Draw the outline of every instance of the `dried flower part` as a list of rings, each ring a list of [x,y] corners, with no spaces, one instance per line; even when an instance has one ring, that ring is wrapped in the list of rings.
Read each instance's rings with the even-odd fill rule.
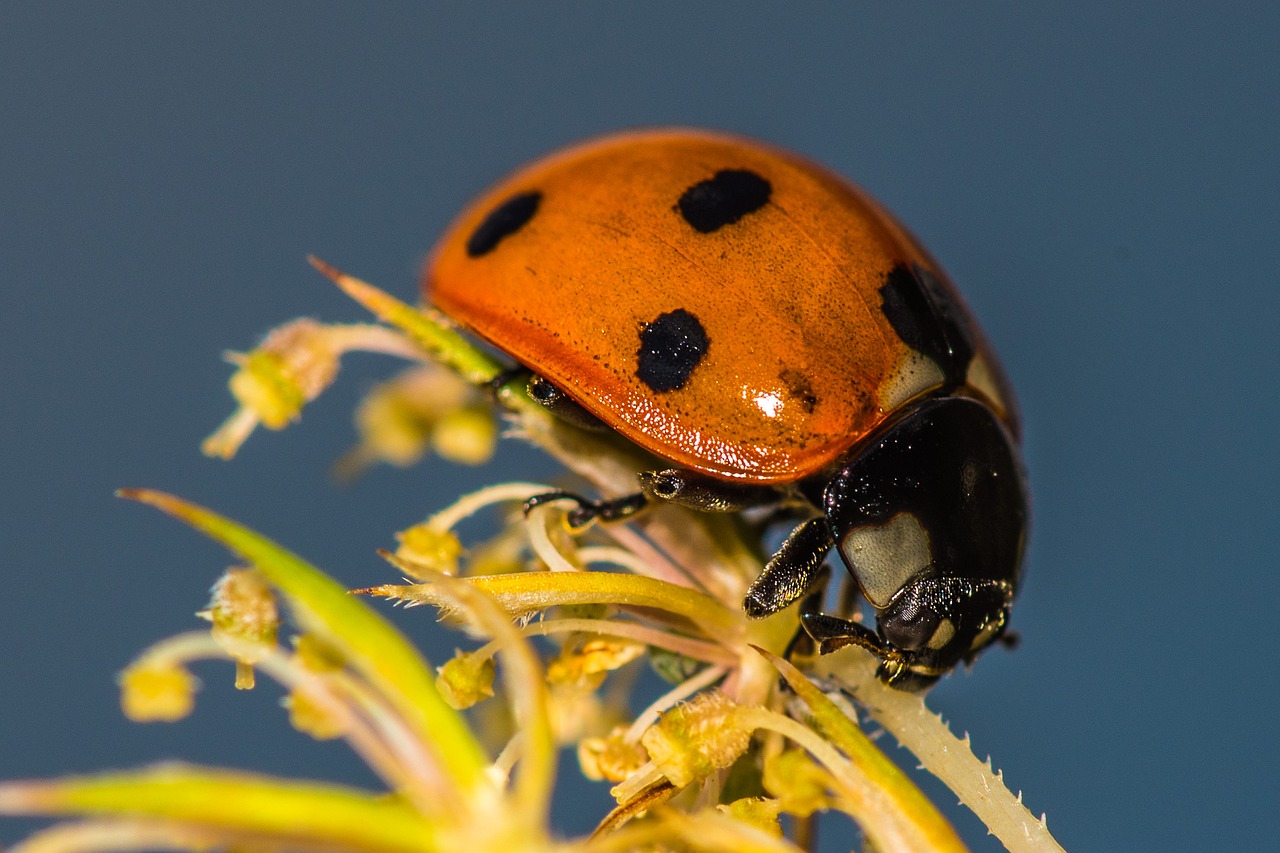
[[[691,701],[669,711],[641,737],[641,741],[659,770],[677,787],[682,787],[730,765],[745,751],[750,742],[751,728],[740,724],[737,718],[738,706],[720,691],[713,691],[698,695]]]
[[[171,662],[145,659],[137,662],[122,672],[119,678],[122,711],[127,718],[135,722],[172,722],[185,718],[194,708],[195,691],[199,688],[199,681],[183,667]]]
[[[290,723],[296,730],[317,740],[331,740],[340,737],[346,733],[346,725],[322,703],[305,690],[294,690],[284,699],[284,706],[288,709]]]
[[[450,530],[442,529],[430,520],[404,530],[396,535],[399,545],[394,555],[404,561],[400,566],[417,580],[425,580],[429,578],[428,572],[414,573],[414,566],[421,566],[430,571],[450,575],[457,575],[459,559],[463,549],[458,537]]]
[[[579,644],[566,645],[560,656],[547,665],[546,678],[551,684],[576,685],[588,691],[597,689],[609,672],[621,667],[644,654],[646,648],[643,644],[629,641],[602,637],[588,640]]]
[[[800,749],[789,749],[769,756],[765,759],[762,781],[765,790],[775,797],[783,810],[798,817],[806,817],[817,811],[827,810],[830,806],[830,775],[812,760],[808,753]]]
[[[717,806],[719,811],[738,821],[765,832],[775,838],[783,838],[783,830],[778,816],[782,810],[782,804],[776,799],[760,797],[749,797],[736,800],[731,803]]]
[[[212,623],[212,637],[239,663],[251,665],[260,661],[275,648],[280,621],[276,601],[271,589],[260,573],[252,569],[233,569],[229,569],[214,585],[209,608],[198,615]]]
[[[621,782],[638,770],[648,761],[648,754],[640,744],[627,741],[626,736],[627,726],[618,726],[607,737],[591,737],[582,739],[578,744],[577,755],[582,772],[587,778],[597,781]]]
[[[436,686],[444,700],[455,709],[468,708],[494,695],[493,685],[495,676],[495,666],[492,658],[474,653],[467,653],[459,650],[452,659],[439,668]]]

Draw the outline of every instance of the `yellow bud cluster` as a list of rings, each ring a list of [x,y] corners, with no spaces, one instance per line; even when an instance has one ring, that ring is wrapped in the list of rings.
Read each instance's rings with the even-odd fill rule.
[[[498,435],[497,424],[491,408],[476,389],[453,374],[434,365],[417,366],[374,388],[361,402],[356,412],[356,425],[361,438],[352,460],[359,468],[375,460],[403,467],[416,463],[430,447],[443,458],[463,464],[480,465],[492,458]]]
[[[645,646],[639,643],[609,638],[594,638],[586,641],[579,646],[566,647],[559,657],[549,663],[547,670],[547,681],[553,684],[576,685],[586,690],[596,690],[609,672],[617,669],[644,654]]]

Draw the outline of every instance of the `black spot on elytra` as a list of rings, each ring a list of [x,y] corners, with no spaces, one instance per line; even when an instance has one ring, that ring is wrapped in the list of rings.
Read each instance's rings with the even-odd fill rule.
[[[735,223],[745,216],[761,208],[770,200],[772,185],[757,173],[741,169],[726,169],[718,172],[711,178],[690,186],[681,196],[676,206],[683,218],[696,230],[702,233],[711,233],[726,225]]]
[[[882,311],[896,333],[906,345],[927,356],[938,364],[946,378],[945,390],[951,390],[963,384],[968,367],[974,353],[974,334],[964,310],[947,292],[942,284],[929,270],[918,264],[897,264],[885,277],[885,283],[880,289]]]
[[[654,392],[663,393],[682,388],[707,352],[710,342],[704,328],[697,317],[682,308],[660,315],[641,329],[636,376]]]
[[[468,255],[473,258],[482,256],[493,250],[501,240],[522,228],[535,214],[542,197],[542,192],[533,191],[512,196],[492,210],[488,214],[467,239],[466,248]]]
[[[789,397],[798,403],[805,413],[812,414],[818,404],[818,398],[808,377],[800,371],[788,368],[782,371],[779,376]]]

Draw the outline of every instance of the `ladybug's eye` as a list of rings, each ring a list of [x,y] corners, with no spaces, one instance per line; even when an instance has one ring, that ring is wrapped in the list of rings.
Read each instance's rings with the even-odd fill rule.
[[[926,582],[913,585],[903,591],[899,599],[878,621],[886,639],[898,648],[914,651],[928,646],[934,648],[944,645],[955,635],[954,624],[939,613],[929,600],[936,591],[934,582]]]

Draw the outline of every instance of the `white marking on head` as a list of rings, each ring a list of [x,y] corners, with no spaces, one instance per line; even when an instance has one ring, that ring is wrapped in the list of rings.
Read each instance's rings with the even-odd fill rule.
[[[928,534],[914,514],[904,512],[896,515],[883,525],[857,528],[848,533],[840,543],[840,551],[868,601],[877,608],[884,608],[898,591],[915,575],[930,564],[932,559]]]
[[[956,631],[954,623],[949,619],[944,618],[938,625],[928,643],[928,648],[935,650],[941,649],[945,646],[954,638]]]

